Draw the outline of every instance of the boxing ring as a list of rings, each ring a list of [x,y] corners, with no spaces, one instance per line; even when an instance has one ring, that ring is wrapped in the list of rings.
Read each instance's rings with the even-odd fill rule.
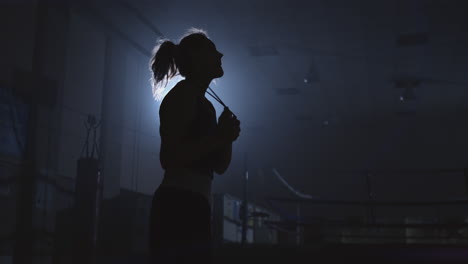
[[[375,200],[368,183],[368,200],[351,200],[323,199],[307,194],[301,193],[293,187],[273,167],[273,172],[278,179],[290,192],[294,194],[295,198],[287,198],[271,196],[264,197],[268,204],[283,217],[281,221],[271,221],[265,220],[265,224],[278,230],[291,233],[297,235],[296,244],[301,246],[304,242],[304,229],[321,230],[320,234],[322,242],[345,243],[385,243],[386,239],[388,243],[397,244],[416,244],[420,243],[464,245],[468,245],[468,199],[464,197],[460,198],[440,200]],[[457,206],[460,211],[460,217],[448,220],[441,217],[410,217],[397,219],[379,218],[376,214],[376,210],[383,207],[400,208],[432,208],[436,211],[445,206]],[[302,212],[315,206],[326,206],[330,207],[343,206],[364,209],[365,215],[351,219],[335,219],[324,217],[304,217]],[[437,170],[435,173],[462,172],[468,184],[467,169],[461,170]],[[286,205],[293,205],[296,209],[294,213],[288,212],[280,207]],[[418,170],[419,173],[435,172],[433,170]],[[361,238],[354,240],[350,238]]]

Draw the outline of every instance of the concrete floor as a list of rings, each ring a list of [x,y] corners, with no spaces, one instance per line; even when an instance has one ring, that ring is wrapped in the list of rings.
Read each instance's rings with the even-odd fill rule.
[[[291,246],[248,246],[244,248],[239,245],[230,245],[215,249],[213,259],[213,264],[246,264],[250,263],[261,264],[283,264],[328,263],[332,264],[339,263],[376,263],[380,264],[433,263],[438,263],[442,264],[451,263],[468,263],[468,245],[454,246],[429,245],[334,245],[330,245],[297,247]],[[148,263],[146,256],[122,256],[116,255],[114,256],[100,257],[97,263],[127,264]]]
[[[326,246],[292,247],[268,246],[259,246],[243,248],[236,246],[227,247],[216,250],[214,256],[215,264],[222,263],[228,264],[233,263],[284,263],[288,264],[297,263],[468,263],[468,246],[451,247],[443,246],[416,245],[412,246],[398,245],[324,245]]]

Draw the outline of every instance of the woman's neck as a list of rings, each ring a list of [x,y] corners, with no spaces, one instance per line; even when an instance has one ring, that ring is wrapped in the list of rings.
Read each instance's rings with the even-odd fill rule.
[[[193,78],[185,78],[186,82],[191,86],[193,86],[189,89],[193,89],[197,90],[195,91],[198,97],[199,96],[204,97],[207,89],[208,89],[210,82],[211,84],[212,79]]]

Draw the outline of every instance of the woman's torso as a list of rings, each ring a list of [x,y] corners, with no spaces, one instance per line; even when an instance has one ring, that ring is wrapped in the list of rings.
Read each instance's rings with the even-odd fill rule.
[[[214,154],[213,154],[183,167],[171,167],[165,169],[164,178],[161,184],[161,187],[172,187],[189,190],[203,195],[209,200],[211,200],[211,184],[213,176],[213,162]],[[188,140],[196,140],[201,137],[212,134],[216,128],[216,113],[212,104],[204,97],[197,99],[197,103],[196,116],[194,120],[190,125],[186,134]],[[161,138],[161,164],[164,164],[167,160],[166,151],[163,138]],[[162,122],[161,127],[165,125]]]

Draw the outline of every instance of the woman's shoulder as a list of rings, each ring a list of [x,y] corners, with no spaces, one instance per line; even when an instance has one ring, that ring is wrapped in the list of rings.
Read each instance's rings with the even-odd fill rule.
[[[194,94],[189,88],[187,84],[184,80],[183,80],[179,82],[169,91],[164,99],[166,99],[166,97],[169,101],[176,100],[190,100],[195,96]]]
[[[169,109],[173,108],[184,109],[184,108],[191,109],[194,104],[195,98],[189,90],[183,88],[186,88],[184,81],[181,81],[175,85],[166,95],[163,99],[160,106],[160,111],[166,111],[169,107]]]

